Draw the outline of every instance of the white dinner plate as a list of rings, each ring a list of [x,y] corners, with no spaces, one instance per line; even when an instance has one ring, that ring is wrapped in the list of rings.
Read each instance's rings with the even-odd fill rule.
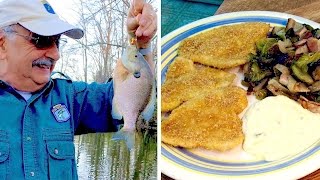
[[[252,156],[243,151],[240,146],[226,153],[221,153],[199,149],[191,149],[177,148],[161,143],[161,149],[160,167],[163,173],[175,179],[191,179],[195,180],[212,179],[266,179],[270,180],[287,179],[296,179],[304,176],[320,168],[320,151],[319,142],[315,142],[315,144],[304,151],[299,153],[294,156],[289,157],[276,161],[268,162]],[[177,49],[181,41],[186,38],[209,29],[215,28],[226,25],[247,22],[263,22],[268,23],[272,26],[285,26],[290,17],[301,23],[305,23],[310,25],[315,28],[320,28],[319,24],[304,18],[284,13],[261,11],[245,11],[241,12],[229,13],[214,16],[197,21],[182,27],[176,30],[162,38],[161,55],[161,83],[165,82],[165,75],[168,67],[177,55]],[[256,101],[254,97],[249,97],[249,105]],[[241,80],[242,75],[238,74],[238,85]]]

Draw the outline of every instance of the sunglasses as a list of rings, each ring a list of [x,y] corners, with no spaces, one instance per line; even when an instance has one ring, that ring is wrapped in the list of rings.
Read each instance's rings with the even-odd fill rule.
[[[31,36],[30,34],[29,36],[20,34],[14,31],[11,31],[11,33],[13,33],[19,36],[23,37],[35,46],[36,48],[41,49],[46,49],[51,47],[54,45],[56,45],[59,49],[60,41],[61,41],[66,43],[66,39],[60,39],[60,37],[61,35],[48,36],[44,36],[31,32]]]

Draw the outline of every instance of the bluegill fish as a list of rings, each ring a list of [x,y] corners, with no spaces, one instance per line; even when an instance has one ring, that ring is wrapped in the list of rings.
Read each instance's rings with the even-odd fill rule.
[[[114,135],[112,139],[115,140],[125,140],[127,145],[131,149],[134,145],[134,140],[136,128],[136,122],[140,113],[144,120],[148,121],[152,118],[155,106],[156,97],[154,76],[151,69],[149,65],[142,54],[138,51],[135,45],[129,45],[122,56],[121,61],[118,61],[114,73],[114,93],[112,109],[112,115],[114,119],[124,119],[124,127]]]

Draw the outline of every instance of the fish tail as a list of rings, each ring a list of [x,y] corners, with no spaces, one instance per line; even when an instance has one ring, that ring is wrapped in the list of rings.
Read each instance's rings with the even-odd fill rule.
[[[117,132],[113,135],[111,140],[116,141],[125,140],[125,142],[128,148],[130,149],[134,148],[135,142],[135,131],[128,131],[121,129],[121,130]]]

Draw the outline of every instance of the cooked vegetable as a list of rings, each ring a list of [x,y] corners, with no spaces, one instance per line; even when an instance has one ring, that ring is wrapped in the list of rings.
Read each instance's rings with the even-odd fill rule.
[[[272,75],[272,72],[268,70],[261,70],[257,62],[253,62],[251,65],[250,69],[248,73],[245,73],[245,77],[250,81],[253,82],[258,82],[265,78],[266,77]]]
[[[301,69],[295,65],[291,66],[291,68],[293,72],[294,75],[299,79],[304,82],[309,83],[307,84],[312,84],[314,82],[311,76],[306,72],[305,72]]]
[[[320,66],[316,66],[315,70],[312,72],[312,75],[313,79],[317,81],[320,80]]]
[[[282,39],[280,40],[285,40],[286,36],[285,38],[286,32],[284,27],[277,27],[277,26],[273,28],[272,34],[278,36],[280,38]]]
[[[271,94],[278,95],[282,95],[289,96],[290,92],[288,89],[283,86],[274,78],[268,81],[267,89],[273,93]]]
[[[312,91],[310,92],[315,92],[320,91],[320,81],[318,81],[314,83],[310,86],[309,85],[309,89]]]
[[[261,40],[263,41],[258,41],[257,46],[258,51],[260,51],[262,55],[262,56],[266,56],[267,55],[270,48],[277,44],[277,39],[273,38],[268,38],[266,39]]]
[[[263,98],[267,97],[267,92],[268,94],[267,89],[261,89],[255,92],[255,94],[257,99],[260,100],[265,99]]]
[[[282,27],[274,26],[266,38],[261,40],[256,43],[256,54],[251,54],[248,62],[244,67],[244,75],[245,77],[242,83],[248,87],[248,93],[254,93],[258,99],[262,99],[267,96],[272,95],[285,95],[293,99],[297,100],[299,96],[302,96],[309,101],[299,100],[309,105],[314,105],[314,101],[320,102],[320,29],[315,29],[309,25],[297,22],[293,19],[289,18],[286,27]]]
[[[298,101],[304,108],[308,109],[313,112],[316,113],[320,113],[320,103],[315,102],[311,101],[306,98],[302,96],[298,99]]]
[[[295,65],[302,70],[302,71],[307,73],[308,71],[308,65],[311,63],[318,61],[320,58],[320,52],[317,52],[313,54],[305,54],[300,57],[295,63],[294,61],[294,65]]]
[[[320,37],[320,29],[316,28],[318,29],[314,29],[312,32],[313,36],[317,38],[318,40]]]

